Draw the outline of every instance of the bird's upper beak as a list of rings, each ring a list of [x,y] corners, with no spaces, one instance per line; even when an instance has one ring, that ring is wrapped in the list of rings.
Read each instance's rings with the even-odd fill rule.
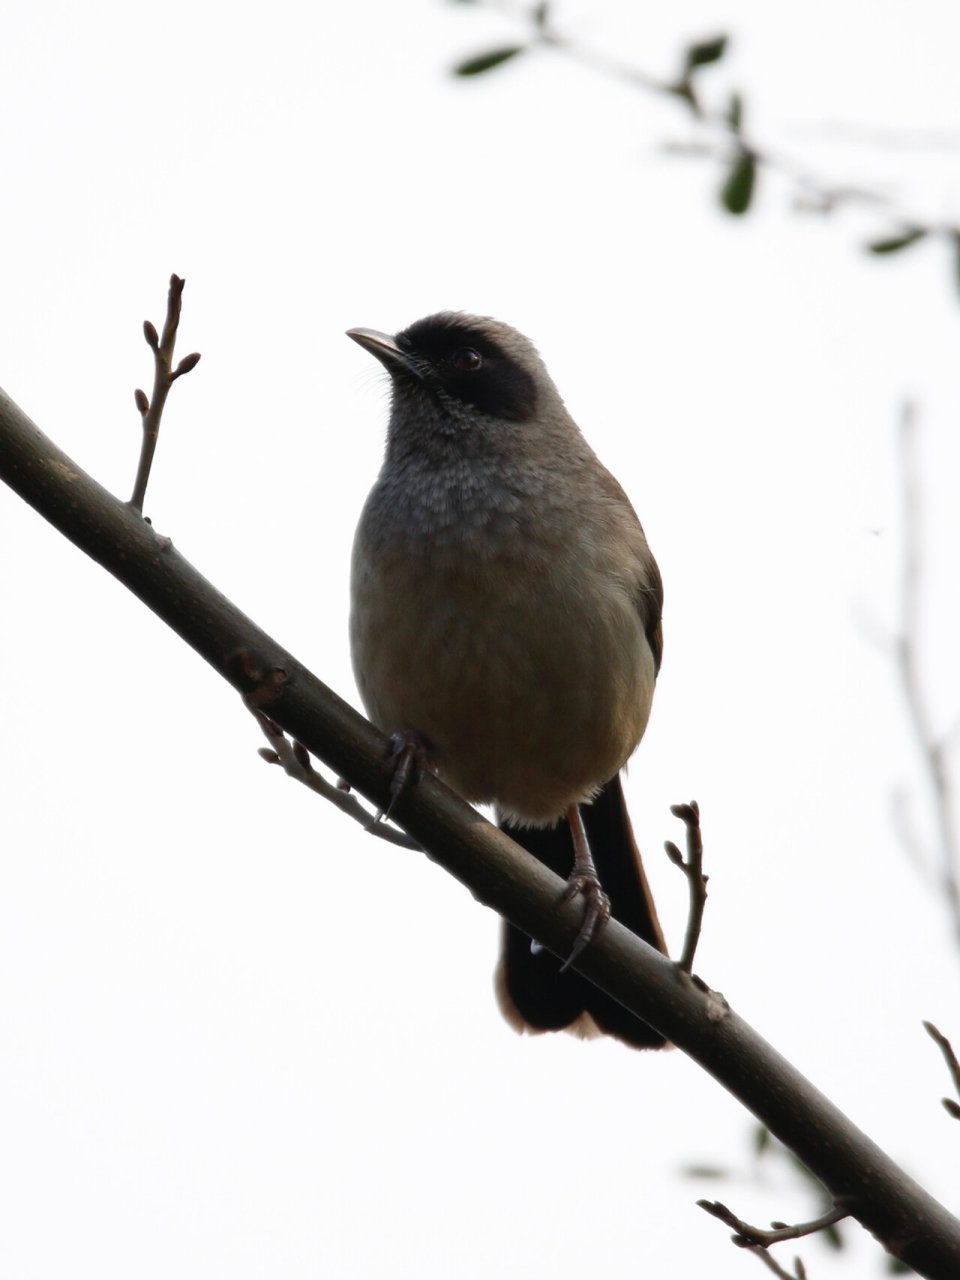
[[[416,363],[409,354],[397,345],[394,337],[376,330],[360,327],[347,330],[347,335],[373,355],[390,371],[399,368],[420,378],[421,373]]]

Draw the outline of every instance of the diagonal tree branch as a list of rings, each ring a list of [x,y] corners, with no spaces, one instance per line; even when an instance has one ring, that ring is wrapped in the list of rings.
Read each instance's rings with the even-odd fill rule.
[[[381,808],[386,803],[392,771],[385,738],[228,600],[129,506],[113,497],[60,450],[0,390],[0,477],[67,537],[121,581],[251,702]],[[960,1224],[731,1009],[722,996],[701,986],[614,920],[577,962],[578,969],[700,1063],[806,1163],[845,1207],[895,1255],[930,1280],[953,1280],[960,1272]],[[577,903],[560,904],[565,883],[430,775],[396,803],[394,818],[436,861],[468,887],[474,896],[561,956],[569,954],[583,914]]]

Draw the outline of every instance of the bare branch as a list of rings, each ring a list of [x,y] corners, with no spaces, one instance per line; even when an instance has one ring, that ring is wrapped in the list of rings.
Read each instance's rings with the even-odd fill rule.
[[[775,1244],[788,1240],[800,1238],[823,1230],[850,1216],[850,1210],[836,1205],[814,1220],[797,1224],[773,1223],[771,1229],[764,1229],[753,1226],[740,1219],[726,1206],[718,1201],[698,1200],[698,1206],[719,1219],[734,1230],[733,1242],[740,1247],[758,1247],[766,1249]]]
[[[308,752],[301,743],[288,739],[281,728],[247,699],[247,703],[271,747],[259,749],[259,754],[267,763],[280,765],[288,775],[335,805],[339,810],[359,823],[368,833],[404,848],[421,851],[421,846],[404,832],[378,819],[376,814],[366,809],[351,792],[326,780],[313,766]]]
[[[703,849],[698,804],[693,801],[688,804],[671,806],[671,813],[685,823],[687,855],[685,860],[676,844],[670,841],[665,842],[665,849],[670,860],[683,871],[688,883],[689,897],[689,910],[683,950],[677,965],[684,972],[690,975],[701,931],[707,896],[708,877],[702,871]]]
[[[162,339],[149,319],[143,323],[144,338],[154,354],[154,376],[153,395],[149,399],[140,388],[135,393],[136,406],[141,415],[143,436],[134,489],[129,505],[141,514],[157,443],[161,418],[169,390],[175,380],[195,368],[201,357],[195,352],[183,358],[174,370],[172,364],[173,355],[181,311],[184,279],[172,274],[169,286],[166,318]]]

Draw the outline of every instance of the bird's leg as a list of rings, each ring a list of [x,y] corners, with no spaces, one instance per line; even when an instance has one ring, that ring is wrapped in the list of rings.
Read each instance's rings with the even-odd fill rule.
[[[430,749],[426,739],[413,729],[392,734],[390,742],[390,754],[396,761],[395,770],[390,784],[390,799],[386,808],[377,815],[376,821],[389,819],[397,801],[410,788],[416,785],[423,769],[431,767]]]
[[[574,862],[561,903],[566,903],[579,894],[587,901],[582,923],[571,952],[561,969],[561,973],[568,969],[605,925],[610,917],[610,900],[601,885],[594,862],[578,805],[573,803],[566,811],[574,846]]]

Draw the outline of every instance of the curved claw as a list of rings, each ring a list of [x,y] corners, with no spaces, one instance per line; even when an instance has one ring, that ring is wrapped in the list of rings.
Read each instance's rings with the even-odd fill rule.
[[[377,814],[375,821],[389,820],[396,803],[407,790],[416,785],[424,767],[430,768],[430,754],[428,744],[422,735],[412,730],[393,734],[391,738],[390,755],[396,759],[396,766],[390,785],[390,798],[386,809]]]
[[[586,901],[586,907],[581,925],[570,954],[559,971],[564,972],[572,966],[590,943],[603,929],[610,917],[611,911],[610,899],[603,889],[595,873],[575,869],[569,877],[561,902],[561,906],[580,894]]]

